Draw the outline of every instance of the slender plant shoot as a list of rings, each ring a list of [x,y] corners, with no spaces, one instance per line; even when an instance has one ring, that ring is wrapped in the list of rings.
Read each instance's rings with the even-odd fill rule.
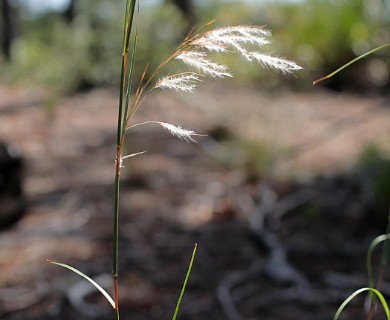
[[[194,91],[200,83],[204,82],[208,78],[232,78],[233,74],[226,65],[212,60],[209,53],[230,54],[235,54],[242,57],[244,61],[251,63],[257,63],[267,69],[278,71],[284,74],[289,74],[301,69],[297,64],[283,58],[272,56],[265,52],[259,51],[271,42],[271,32],[261,26],[229,26],[209,30],[212,23],[191,32],[175,50],[146,78],[147,67],[138,82],[140,86],[132,93],[132,89],[137,45],[138,41],[137,22],[139,11],[137,0],[127,0],[126,3],[121,65],[118,112],[115,164],[114,207],[113,228],[113,258],[112,263],[114,290],[114,295],[112,299],[94,283],[94,285],[102,292],[113,307],[115,312],[115,319],[119,320],[119,292],[118,287],[119,267],[119,225],[120,203],[120,176],[124,161],[132,157],[143,155],[147,151],[141,151],[128,155],[123,155],[126,135],[136,126],[153,124],[158,125],[173,135],[186,142],[196,142],[194,136],[201,136],[192,130],[185,129],[181,126],[159,121],[148,121],[140,123],[133,123],[134,116],[150,92],[156,89],[166,89],[177,92],[190,93]],[[185,71],[175,74],[164,74],[164,68],[170,63],[182,63]],[[196,250],[196,245],[195,247],[188,271],[173,319],[176,319],[179,308],[191,270]],[[59,263],[55,263],[77,273],[92,283],[90,278],[72,267]]]
[[[185,278],[184,281],[180,295],[178,299],[178,300],[172,320],[176,320],[179,312],[180,307],[184,294],[192,269],[196,253],[197,248],[197,244],[195,244],[191,258],[187,273]]]
[[[390,43],[386,43],[367,52],[361,55],[350,61],[331,73],[317,80],[313,81],[313,85],[319,84],[319,83],[331,78],[346,68],[358,61],[376,52],[386,48],[390,46]]]

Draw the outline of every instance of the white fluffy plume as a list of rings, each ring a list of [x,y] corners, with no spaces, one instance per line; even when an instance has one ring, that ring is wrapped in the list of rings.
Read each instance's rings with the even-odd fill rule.
[[[167,89],[179,92],[193,92],[196,88],[201,76],[216,78],[224,78],[233,76],[226,65],[217,63],[211,60],[209,56],[210,52],[223,53],[235,53],[241,55],[247,62],[256,62],[267,69],[271,69],[286,74],[302,69],[298,64],[283,58],[277,57],[259,51],[264,48],[263,47],[271,42],[271,32],[260,26],[234,26],[219,28],[189,37],[172,58],[182,61],[187,66],[196,70],[196,72],[187,72],[166,76],[157,81],[155,88]]]
[[[201,80],[198,74],[190,72],[186,73],[182,73],[174,75],[169,75],[162,78],[156,83],[156,88],[168,89],[179,92],[184,92],[189,93],[195,90],[197,86],[197,82],[201,81]]]
[[[194,132],[195,131],[185,129],[180,126],[176,126],[168,123],[162,122],[158,122],[161,126],[167,130],[173,135],[187,142],[195,142],[196,144],[196,140],[194,140],[192,136],[196,135],[200,135]]]

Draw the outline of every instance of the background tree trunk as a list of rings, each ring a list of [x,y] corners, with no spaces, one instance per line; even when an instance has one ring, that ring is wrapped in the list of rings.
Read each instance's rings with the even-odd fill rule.
[[[171,0],[171,1],[183,14],[187,22],[187,30],[185,30],[185,35],[187,35],[192,29],[195,25],[196,21],[196,17],[195,8],[193,0]]]
[[[2,52],[8,61],[11,59],[11,48],[12,42],[15,36],[15,22],[14,24],[15,19],[13,10],[10,5],[9,0],[1,0],[2,33],[3,33],[1,48]]]
[[[64,15],[65,18],[67,22],[71,23],[74,19],[76,13],[75,12],[75,2],[74,0],[70,0],[68,8],[65,10]]]

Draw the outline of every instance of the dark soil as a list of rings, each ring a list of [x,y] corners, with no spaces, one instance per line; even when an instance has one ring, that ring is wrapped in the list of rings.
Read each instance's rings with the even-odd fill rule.
[[[225,87],[212,84],[190,97],[165,93],[149,97],[136,121],[156,120],[179,124],[210,136],[197,138],[199,144],[186,144],[155,127],[140,127],[128,137],[128,153],[148,150],[147,154],[125,161],[122,189],[122,208],[120,226],[120,267],[121,319],[166,319],[172,316],[194,245],[198,243],[198,250],[187,291],[179,315],[179,319],[330,319],[344,299],[356,289],[367,286],[366,255],[369,243],[386,229],[386,204],[376,201],[374,186],[377,177],[352,167],[365,144],[375,142],[386,150],[390,144],[390,113],[385,99],[332,94],[321,92],[294,94],[287,91],[274,97],[255,88]],[[0,139],[19,146],[24,159],[25,171],[24,189],[27,205],[24,215],[18,222],[0,232],[0,318],[8,320],[57,319],[113,319],[110,306],[81,279],[69,271],[48,263],[47,258],[75,266],[111,289],[112,223],[116,114],[116,92],[101,89],[58,99],[53,109],[45,92],[0,86]],[[350,319],[365,319],[363,296],[345,310]],[[390,293],[385,271],[380,286],[386,295]],[[379,310],[376,319],[384,318]],[[378,264],[379,254],[373,260]]]

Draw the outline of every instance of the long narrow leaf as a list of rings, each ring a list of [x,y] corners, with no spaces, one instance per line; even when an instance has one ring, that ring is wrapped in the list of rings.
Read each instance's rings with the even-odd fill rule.
[[[385,241],[382,253],[381,264],[381,268],[384,268],[386,265],[388,260],[390,247],[389,242],[390,241]],[[389,235],[390,233],[390,211],[388,215],[388,220],[386,230],[386,234]]]
[[[77,269],[73,267],[66,264],[50,260],[46,260],[51,263],[62,267],[68,269],[82,277],[88,281],[99,290],[111,305],[115,310],[115,302],[107,292],[107,291],[102,288],[98,283],[88,276]]]
[[[138,0],[127,0],[126,6],[125,21],[124,31],[123,38],[122,57],[121,68],[120,89],[119,106],[118,121],[117,144],[118,147],[121,143],[124,133],[122,130],[126,121],[125,114],[124,101],[128,87],[129,86],[127,82],[128,74],[128,57],[130,41],[130,37],[132,33],[133,24],[135,8]]]
[[[362,293],[366,291],[368,291],[377,295],[377,296],[381,302],[384,310],[386,314],[387,320],[390,320],[390,311],[387,303],[384,297],[380,291],[376,289],[372,288],[361,288],[353,293],[341,304],[334,317],[333,320],[337,320],[342,312],[349,303],[352,300],[357,296]]]
[[[389,46],[390,46],[390,43],[385,43],[387,44],[382,45],[371,50],[361,55],[345,64],[333,72],[329,74],[326,76],[314,81],[313,84],[314,85],[318,84],[319,83],[332,77],[338,73],[351,65],[356,62],[364,58],[369,55],[381,50]]]
[[[122,52],[123,54],[128,50],[130,37],[133,23],[134,13],[137,1],[138,0],[127,0],[126,6],[125,23],[124,31],[123,44]]]
[[[135,33],[132,50],[130,62],[130,66],[128,71],[127,82],[126,95],[124,113],[122,128],[122,134],[125,134],[127,122],[129,121],[128,116],[129,118],[129,110],[130,96],[132,88],[134,71],[135,62],[135,58],[138,40],[138,38],[137,23],[135,26]]]
[[[367,271],[368,273],[369,285],[374,288],[375,282],[372,269],[372,256],[373,252],[377,245],[384,241],[385,241],[388,239],[390,239],[390,234],[384,234],[377,237],[372,241],[368,250],[367,257]]]
[[[187,283],[191,273],[193,264],[195,257],[197,248],[197,244],[195,244],[192,255],[187,273],[185,278],[181,292],[178,300],[172,320],[176,320],[178,314],[182,299],[184,295],[186,289]]]

